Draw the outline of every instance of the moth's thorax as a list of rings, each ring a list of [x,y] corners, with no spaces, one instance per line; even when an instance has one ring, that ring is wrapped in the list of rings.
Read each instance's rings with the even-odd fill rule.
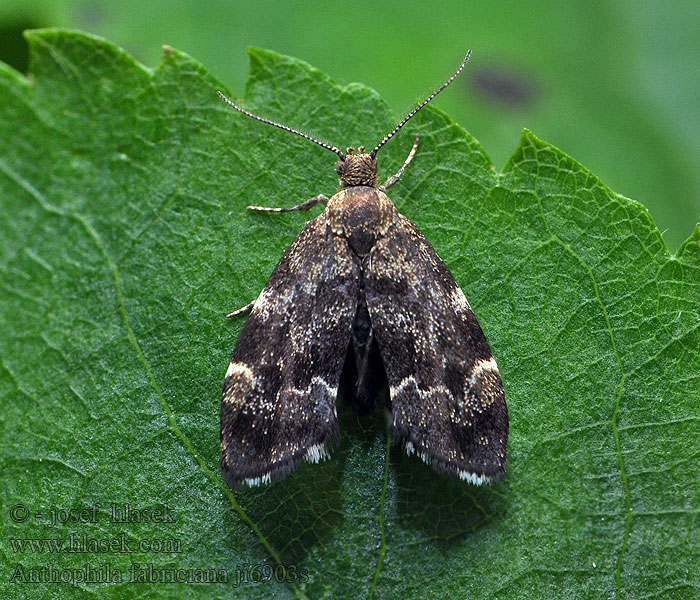
[[[336,171],[339,177],[339,184],[341,189],[356,186],[368,186],[375,187],[377,183],[377,165],[376,161],[370,154],[364,153],[364,147],[359,147],[357,154],[353,148],[348,148],[344,159],[340,161],[336,164]]]
[[[331,229],[335,234],[346,238],[352,249],[358,256],[366,256],[377,240],[386,234],[394,219],[395,211],[393,204],[386,194],[375,187],[365,186],[356,186],[343,189],[334,195],[329,201],[327,207],[328,222]]]

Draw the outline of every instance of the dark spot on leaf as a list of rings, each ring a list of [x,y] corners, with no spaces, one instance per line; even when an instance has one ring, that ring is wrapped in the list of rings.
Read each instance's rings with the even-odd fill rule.
[[[489,103],[498,103],[504,106],[522,108],[532,104],[535,96],[533,81],[525,74],[512,67],[494,64],[483,66],[479,69],[475,70],[472,81],[477,93]]]
[[[83,27],[90,28],[95,28],[107,21],[104,8],[98,2],[86,2],[79,5],[77,16],[78,21]]]

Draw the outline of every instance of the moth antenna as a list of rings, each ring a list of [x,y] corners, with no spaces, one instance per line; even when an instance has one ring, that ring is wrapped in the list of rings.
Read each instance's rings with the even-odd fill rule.
[[[381,147],[387,142],[402,128],[404,124],[418,112],[422,108],[443,90],[458,76],[465,66],[469,59],[471,54],[471,50],[469,50],[462,62],[455,72],[436,90],[410,112],[394,129],[381,140],[370,153],[371,158],[375,158],[376,154]]]
[[[258,116],[248,111],[237,105],[226,97],[223,93],[217,91],[218,96],[230,106],[236,110],[251,118],[256,120],[296,134],[322,147],[335,153],[341,160],[345,160],[345,154],[338,148],[320,141],[304,133],[285,125]]]

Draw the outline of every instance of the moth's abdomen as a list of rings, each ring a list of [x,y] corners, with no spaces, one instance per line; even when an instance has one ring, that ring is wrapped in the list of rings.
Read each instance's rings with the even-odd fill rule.
[[[379,238],[385,235],[394,219],[395,209],[390,199],[381,191],[376,188],[367,186],[356,186],[343,189],[331,198],[327,207],[329,223],[334,233],[346,238],[353,252],[360,257],[366,256]]]

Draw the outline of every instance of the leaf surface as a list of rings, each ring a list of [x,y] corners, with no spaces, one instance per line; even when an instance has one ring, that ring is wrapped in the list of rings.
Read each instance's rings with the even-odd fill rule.
[[[68,31],[47,30],[29,33],[32,56],[28,80],[7,68],[0,70],[0,432],[2,479],[0,555],[3,587],[10,598],[173,598],[364,598],[508,598],[693,597],[700,586],[700,442],[699,385],[700,228],[672,257],[644,207],[613,192],[581,165],[528,131],[500,175],[475,140],[438,109],[427,107],[379,153],[381,175],[397,170],[419,132],[419,153],[391,195],[398,208],[421,228],[461,284],[489,339],[503,377],[511,419],[509,475],[494,488],[477,488],[436,474],[417,459],[387,446],[383,415],[360,419],[340,405],[341,443],[327,463],[303,466],[287,479],[259,489],[231,491],[219,476],[218,407],[224,373],[243,318],[226,323],[223,315],[255,298],[281,255],[310,216],[251,214],[245,205],[287,206],[335,189],[334,158],[328,151],[230,111],[214,94],[221,86],[200,64],[171,49],[152,72],[106,41]],[[342,147],[375,144],[397,121],[374,91],[356,84],[341,87],[302,61],[251,49],[251,70],[244,106]],[[125,512],[126,505],[151,516],[147,522],[111,522],[113,508]],[[121,540],[121,551],[79,550],[81,542]],[[22,542],[32,538],[56,539],[62,550]],[[185,583],[176,579],[216,578],[226,576],[226,583]]]

